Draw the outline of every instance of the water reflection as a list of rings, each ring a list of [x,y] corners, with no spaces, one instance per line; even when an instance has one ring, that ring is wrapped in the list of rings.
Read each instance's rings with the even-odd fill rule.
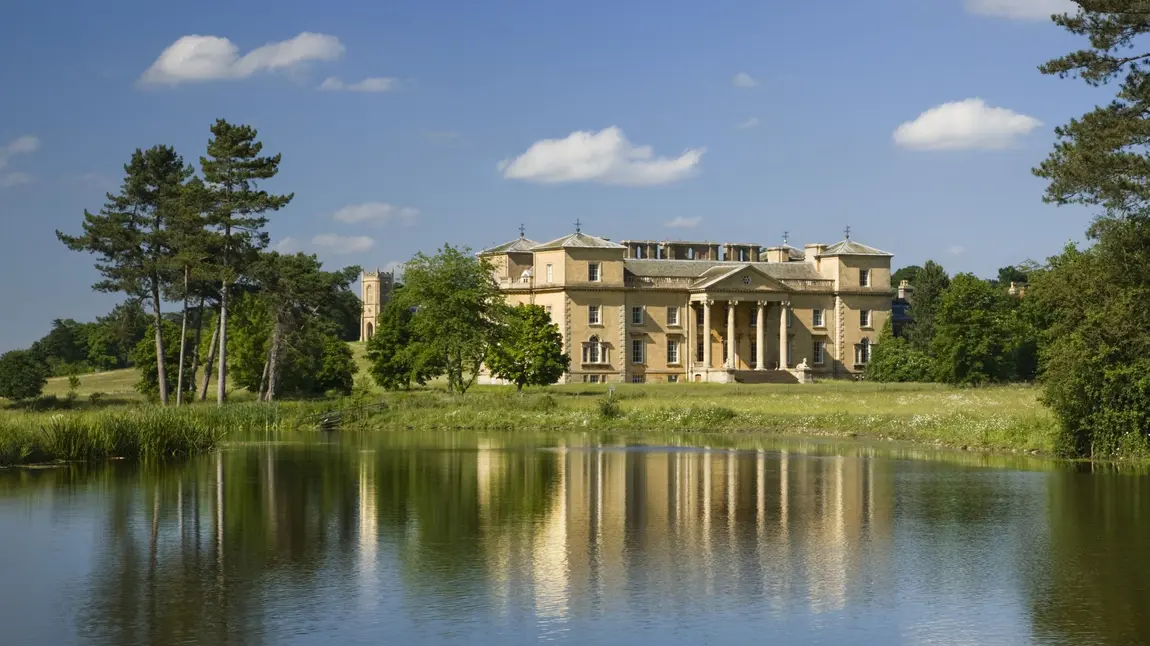
[[[40,509],[71,501],[63,515],[27,531],[97,536],[95,543],[69,547],[88,555],[81,572],[54,568],[52,552],[32,550],[30,563],[0,556],[5,571],[43,572],[64,582],[83,575],[64,600],[24,622],[15,636],[42,643],[60,609],[75,620],[74,635],[52,634],[54,643],[146,644],[207,643],[217,644],[402,642],[515,643],[540,641],[620,643],[759,642],[768,635],[786,643],[1135,643],[1148,638],[1146,558],[1136,548],[1150,529],[1150,499],[1142,477],[979,468],[893,458],[865,447],[837,448],[819,442],[737,450],[733,447],[630,448],[626,438],[406,434],[283,445],[239,445],[175,468],[68,469],[0,474],[0,501]],[[20,521],[9,506],[0,506],[0,538]]]

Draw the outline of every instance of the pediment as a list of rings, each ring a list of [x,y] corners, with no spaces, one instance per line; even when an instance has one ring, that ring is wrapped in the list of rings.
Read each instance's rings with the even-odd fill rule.
[[[736,291],[747,292],[785,292],[790,291],[784,284],[751,265],[743,265],[729,270],[700,278],[692,288],[698,290],[732,292]]]

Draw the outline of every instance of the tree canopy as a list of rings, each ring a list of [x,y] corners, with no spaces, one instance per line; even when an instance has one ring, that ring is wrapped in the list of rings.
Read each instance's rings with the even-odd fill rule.
[[[569,369],[570,357],[564,352],[562,337],[558,328],[544,308],[537,305],[521,304],[507,311],[506,326],[498,342],[493,348],[487,363],[492,375],[510,381],[520,390],[526,385],[549,385],[554,383]]]

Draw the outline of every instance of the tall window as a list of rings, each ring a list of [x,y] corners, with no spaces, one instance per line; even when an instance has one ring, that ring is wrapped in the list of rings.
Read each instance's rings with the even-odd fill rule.
[[[667,308],[667,325],[675,327],[679,326],[679,307],[672,306]]]
[[[863,338],[861,342],[855,345],[855,365],[864,365],[869,363],[870,353],[871,348],[869,340],[867,338]]]
[[[549,263],[545,268],[545,275],[547,283],[553,283],[553,265]]]
[[[705,348],[704,344],[709,342],[709,339],[702,338],[702,335],[700,334],[695,350],[695,361],[700,363],[704,361],[705,355]]]
[[[644,321],[644,311],[643,307],[639,306],[635,306],[631,308],[631,323],[634,325],[643,325]]]
[[[750,311],[750,327],[757,327],[758,323],[758,312],[757,308],[752,308]]]
[[[812,327],[818,328],[825,327],[824,316],[824,309],[812,309]]]
[[[591,282],[600,282],[600,271],[601,267],[600,263],[588,263],[588,280]]]
[[[588,305],[588,323],[592,325],[598,325],[601,323],[600,310],[600,305]]]
[[[786,349],[786,362],[787,366],[794,365],[793,357],[794,353],[793,351],[794,343],[793,339],[788,339]]]
[[[644,353],[645,347],[645,341],[642,339],[632,339],[631,344],[631,359],[633,364],[643,364],[645,361]]]
[[[750,356],[749,363],[752,368],[758,368],[757,362],[758,350],[758,345],[756,339],[750,339]]]
[[[791,328],[793,323],[794,315],[794,311],[791,309],[786,309],[786,324],[787,328]]]
[[[679,341],[672,339],[667,339],[667,364],[679,364]]]
[[[821,365],[824,363],[825,341],[820,340],[816,340],[813,342],[812,355],[812,360],[814,365]]]
[[[700,308],[695,309],[696,317],[696,325],[700,328],[704,327],[705,318],[704,314],[704,310],[701,306]]]
[[[860,327],[865,328],[870,328],[872,323],[871,318],[872,310],[860,310]]]
[[[601,343],[599,337],[592,335],[588,341],[582,344],[582,363],[591,364],[608,363],[606,347]]]
[[[859,285],[862,287],[868,287],[870,283],[870,269],[859,269]]]
[[[545,310],[549,318],[552,317],[552,306],[550,305],[545,305]]]

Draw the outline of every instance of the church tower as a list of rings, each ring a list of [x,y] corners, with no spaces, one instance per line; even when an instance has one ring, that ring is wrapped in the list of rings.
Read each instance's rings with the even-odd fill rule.
[[[360,341],[366,342],[374,335],[377,317],[390,295],[393,285],[393,272],[381,272],[378,268],[374,271],[366,271],[361,274],[361,296],[363,311],[361,322],[361,328]]]

